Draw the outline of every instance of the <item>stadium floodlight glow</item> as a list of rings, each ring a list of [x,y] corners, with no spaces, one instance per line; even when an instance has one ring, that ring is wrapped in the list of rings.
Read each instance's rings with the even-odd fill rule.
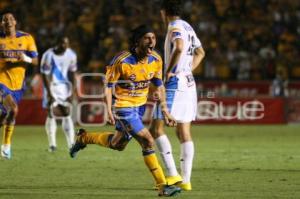
[[[84,76],[85,77],[101,77],[99,78],[103,81],[103,85],[106,85],[105,80],[105,74],[101,73],[82,73],[78,75],[78,78],[77,85],[76,89],[79,97],[84,98],[102,98],[106,95],[105,94],[104,90],[99,92],[99,94],[86,94],[82,93],[81,89]]]
[[[104,102],[94,101],[84,101],[86,102],[82,102],[78,103],[77,108],[77,121],[80,126],[104,126],[107,122],[107,107],[105,103]],[[103,114],[103,122],[97,123],[89,123],[82,121],[81,115],[82,111],[82,107],[87,105],[92,105],[100,107],[104,107],[103,108],[99,110],[102,110]]]

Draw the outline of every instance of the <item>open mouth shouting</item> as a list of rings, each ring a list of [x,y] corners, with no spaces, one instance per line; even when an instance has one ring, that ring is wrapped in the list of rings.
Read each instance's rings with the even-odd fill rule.
[[[151,54],[154,49],[154,46],[148,46],[147,50],[147,54]]]

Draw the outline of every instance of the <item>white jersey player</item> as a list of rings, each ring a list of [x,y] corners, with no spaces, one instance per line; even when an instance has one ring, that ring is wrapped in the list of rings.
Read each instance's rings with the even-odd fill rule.
[[[184,190],[191,190],[192,188],[190,180],[191,176],[193,158],[194,154],[194,146],[191,135],[190,128],[191,122],[196,119],[197,107],[197,96],[196,87],[192,71],[199,65],[205,54],[200,41],[190,25],[179,17],[180,10],[182,6],[180,0],[163,0],[161,11],[162,18],[168,28],[165,40],[164,52],[165,58],[165,78],[166,96],[169,110],[171,114],[176,120],[178,125],[176,130],[177,136],[181,144],[181,153],[180,158],[181,176],[178,174],[173,157],[170,143],[167,137],[164,133],[162,116],[158,106],[156,107],[150,129],[153,136],[154,137],[167,171],[167,180],[169,185],[178,184]]]
[[[56,141],[56,132],[57,126],[56,119],[62,119],[62,126],[66,137],[68,148],[71,148],[74,143],[74,127],[73,122],[71,116],[71,110],[72,106],[70,102],[73,92],[73,87],[74,75],[77,69],[77,57],[74,51],[69,48],[69,39],[64,36],[57,39],[57,45],[53,48],[48,49],[42,56],[40,71],[43,75],[44,87],[43,103],[43,107],[47,109],[48,113],[45,125],[46,131],[48,137],[49,145],[49,151],[51,152],[55,151],[57,146]],[[72,77],[70,82],[68,76]]]
[[[197,110],[197,100],[196,87],[194,79],[192,72],[193,68],[193,60],[194,50],[198,48],[202,48],[201,43],[194,31],[192,27],[185,21],[180,19],[177,19],[169,23],[168,30],[165,42],[165,63],[168,68],[166,68],[165,77],[166,75],[166,89],[170,89],[174,92],[173,100],[169,98],[170,107],[170,111],[173,117],[175,117],[177,121],[182,123],[189,122],[195,119]],[[169,67],[172,60],[174,56],[174,44],[177,40],[181,40],[182,46],[181,54],[178,57],[178,61],[176,65]]]

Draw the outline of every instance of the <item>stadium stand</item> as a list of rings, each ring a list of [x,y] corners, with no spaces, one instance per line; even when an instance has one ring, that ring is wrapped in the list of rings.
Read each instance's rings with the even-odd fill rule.
[[[300,2],[291,0],[282,1],[272,0],[261,0],[257,1],[247,0],[237,0],[233,1],[225,0],[206,1],[186,0],[184,6],[184,18],[191,22],[197,31],[206,50],[207,56],[202,67],[198,72],[199,77],[206,79],[233,80],[257,80],[274,79],[277,68],[282,68],[290,79],[296,79],[300,77],[299,69],[300,63],[295,57],[299,57],[299,40]],[[80,0],[76,1],[64,0],[45,1],[41,0],[17,0],[13,1],[1,0],[0,9],[10,8],[16,12],[23,30],[33,33],[36,38],[41,55],[52,43],[55,35],[64,32],[71,36],[73,48],[78,52],[81,71],[103,71],[105,65],[115,53],[127,47],[127,32],[137,24],[146,22],[152,24],[157,33],[159,42],[158,49],[162,51],[164,30],[160,18],[158,0],[150,1],[144,1],[142,5],[136,0],[108,0],[98,1]]]
[[[206,52],[206,56],[201,66],[196,71],[197,88],[200,97],[207,92],[213,92],[215,97],[271,97],[271,86],[277,72],[281,71],[284,79],[288,80],[289,98],[300,98],[300,60],[296,59],[300,54],[300,1],[290,0],[281,1],[277,0],[237,0],[233,1],[227,0],[200,1],[195,0],[185,0],[183,18],[190,22],[199,36]],[[101,1],[81,0],[54,0],[50,1],[38,0],[0,0],[0,10],[9,9],[15,12],[22,30],[32,33],[36,39],[40,55],[53,44],[56,35],[63,33],[67,34],[72,42],[71,46],[78,54],[79,68],[80,72],[103,73],[106,65],[117,52],[127,48],[128,32],[135,26],[142,23],[151,24],[157,34],[157,48],[162,54],[165,30],[161,21],[159,10],[159,0],[145,1],[141,4],[139,0],[105,0]],[[40,81],[39,77],[35,77],[32,91],[35,97],[41,97]],[[92,82],[87,82],[89,86],[81,86],[90,90],[97,90],[97,85]],[[29,71],[29,77],[35,72]],[[33,96],[30,91],[27,96]]]

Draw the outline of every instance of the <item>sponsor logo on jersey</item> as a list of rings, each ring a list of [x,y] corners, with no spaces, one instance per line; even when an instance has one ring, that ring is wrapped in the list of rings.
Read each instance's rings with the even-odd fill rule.
[[[136,79],[136,75],[135,74],[131,74],[129,77],[130,80],[134,81]]]
[[[4,44],[0,44],[0,50],[1,50],[5,49],[6,45]]]
[[[154,73],[152,72],[149,73],[149,77],[151,80],[154,75]]]

